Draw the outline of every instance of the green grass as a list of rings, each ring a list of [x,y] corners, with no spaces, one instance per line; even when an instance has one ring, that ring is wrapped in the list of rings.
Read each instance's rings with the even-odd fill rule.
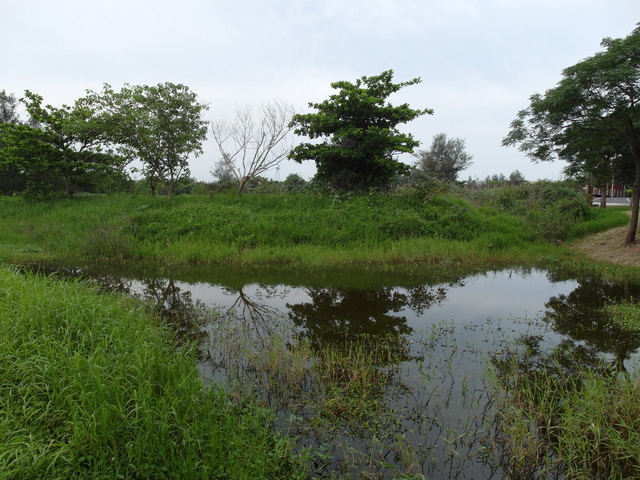
[[[603,308],[603,312],[608,316],[613,324],[619,328],[631,334],[637,335],[640,334],[640,306],[631,303],[610,304]]]
[[[637,372],[631,375],[603,374],[603,369],[595,369],[582,365],[575,365],[569,369],[557,362],[543,365],[510,359],[500,362],[497,384],[500,393],[496,395],[497,402],[496,437],[493,441],[493,454],[506,472],[516,478],[557,478],[598,478],[609,479],[638,478],[640,474],[640,379]]]
[[[93,261],[157,261],[166,264],[200,265],[216,263],[243,264],[304,264],[308,265],[347,264],[392,264],[477,266],[491,264],[531,263],[540,259],[567,255],[537,236],[534,229],[522,218],[490,208],[475,208],[460,199],[440,197],[424,199],[414,195],[389,195],[333,196],[309,194],[292,195],[196,196],[178,196],[173,202],[148,196],[90,196],[47,203],[29,203],[17,198],[0,198],[0,260],[17,263],[29,260],[50,259]]]
[[[572,348],[568,342],[564,347],[559,347],[549,354],[543,354],[535,347],[518,352],[516,347],[493,357],[491,375],[496,390],[496,423],[493,453],[506,471],[521,478],[555,478],[559,473],[564,478],[640,478],[640,373],[634,366],[630,374],[617,359],[607,361],[604,357],[589,357],[587,348]],[[610,304],[601,309],[608,321],[607,330],[616,333],[622,343],[636,344],[640,330],[640,306],[632,303]]]
[[[289,443],[276,437],[271,430],[271,415],[266,411],[252,406],[233,404],[219,389],[205,390],[195,366],[194,352],[187,348],[175,351],[168,330],[149,321],[134,301],[94,292],[86,285],[15,274],[0,267],[0,479],[53,479],[178,478],[201,479],[224,478],[243,479],[300,478],[304,475],[290,454]]]
[[[570,228],[568,234],[568,240],[572,240],[582,238],[588,235],[598,233],[618,227],[629,225],[629,207],[610,207],[606,209],[601,209],[597,208],[590,210],[589,214],[584,221],[573,224]],[[621,243],[625,239],[621,237]]]

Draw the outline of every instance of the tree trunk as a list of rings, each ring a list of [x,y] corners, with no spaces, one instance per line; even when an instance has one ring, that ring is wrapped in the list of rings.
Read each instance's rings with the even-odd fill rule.
[[[635,162],[635,181],[632,190],[632,196],[631,203],[632,209],[631,214],[631,218],[625,241],[628,244],[635,243],[638,224],[640,197],[640,145],[632,149]]]
[[[599,187],[601,195],[600,197],[599,208],[606,208],[606,201],[607,185],[606,183],[604,184]]]
[[[240,180],[237,191],[236,190],[236,195],[241,195],[247,182],[248,182],[249,179],[250,178],[245,176]]]

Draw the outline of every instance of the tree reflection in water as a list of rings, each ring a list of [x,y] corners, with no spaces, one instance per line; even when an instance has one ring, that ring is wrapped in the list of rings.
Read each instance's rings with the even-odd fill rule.
[[[563,340],[550,347],[540,335],[522,335],[507,352],[491,353],[491,361],[502,394],[498,395],[494,434],[492,440],[494,461],[506,472],[518,473],[519,478],[565,478],[569,469],[584,465],[591,465],[580,472],[593,478],[611,478],[610,471],[625,472],[620,478],[638,470],[633,456],[637,445],[624,443],[634,429],[635,414],[625,417],[626,408],[636,408],[625,402],[630,390],[634,400],[637,390],[637,365],[631,373],[626,363],[640,350],[640,333],[636,330],[631,331],[614,322],[603,310],[604,306],[639,301],[640,286],[627,283],[617,285],[592,278],[578,280],[578,286],[570,293],[552,297],[546,304],[546,311],[542,317]],[[576,462],[571,456],[580,455],[567,445],[599,445],[591,456]],[[595,439],[587,426],[600,425],[604,417],[608,417]],[[592,409],[586,417],[581,415],[581,405],[588,401]],[[623,451],[617,451],[618,445],[612,438],[620,438]],[[573,430],[580,430],[580,439],[574,438]]]
[[[618,370],[626,370],[625,361],[640,348],[640,334],[626,330],[612,322],[602,311],[603,306],[622,302],[635,301],[640,298],[640,286],[627,283],[618,285],[593,278],[586,278],[578,281],[578,285],[570,294],[553,297],[545,304],[547,309],[544,319],[551,325],[554,331],[567,337],[567,341],[573,344],[571,349],[578,353],[586,351],[591,351],[599,355],[605,354],[612,356],[611,361]]]
[[[206,337],[205,325],[209,323],[211,319],[210,311],[201,300],[194,301],[190,291],[181,289],[174,280],[166,279],[153,279],[142,282],[142,293],[141,297],[144,301],[150,314],[160,319],[161,323],[169,327],[175,335],[174,339],[177,346],[188,345],[196,345],[199,359],[204,357],[202,345]]]

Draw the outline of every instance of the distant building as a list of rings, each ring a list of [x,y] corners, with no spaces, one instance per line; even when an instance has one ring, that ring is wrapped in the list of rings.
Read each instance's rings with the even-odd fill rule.
[[[594,188],[593,191],[593,195],[604,195],[608,197],[619,198],[625,198],[625,185],[607,185],[606,189]]]

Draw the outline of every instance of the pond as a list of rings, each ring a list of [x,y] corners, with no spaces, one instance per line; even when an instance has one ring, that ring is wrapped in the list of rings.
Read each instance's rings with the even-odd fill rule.
[[[597,314],[598,308],[608,303],[639,298],[639,285],[605,283],[593,277],[576,278],[559,272],[537,269],[513,269],[479,272],[414,272],[405,276],[383,272],[323,271],[242,271],[226,269],[211,271],[129,273],[65,269],[67,275],[91,275],[102,287],[145,298],[151,310],[172,325],[179,341],[198,339],[199,368],[206,382],[223,384],[237,402],[251,401],[274,409],[276,428],[296,439],[299,449],[312,448],[315,478],[383,478],[476,479],[505,478],[495,436],[495,394],[490,374],[492,361],[520,351],[542,358],[554,352],[579,355],[587,362],[604,357],[615,370],[633,369],[640,341],[611,330]]]

